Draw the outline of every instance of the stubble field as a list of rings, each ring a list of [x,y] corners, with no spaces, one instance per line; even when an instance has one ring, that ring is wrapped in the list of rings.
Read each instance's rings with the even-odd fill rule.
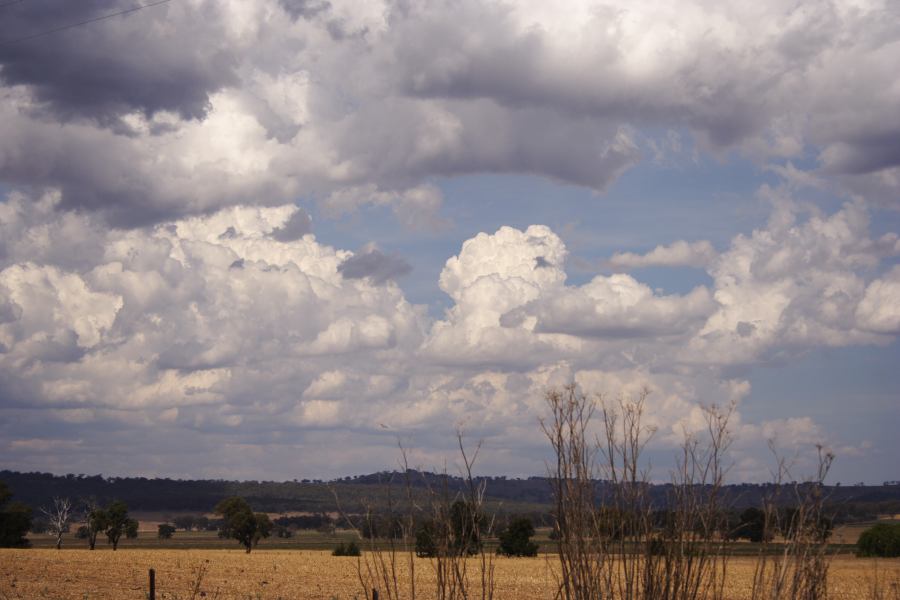
[[[328,600],[363,597],[357,577],[355,558],[332,557],[328,552],[301,550],[258,550],[249,555],[239,550],[155,550],[129,549],[125,551],[89,550],[3,549],[0,553],[0,600],[41,598],[73,600],[98,599],[139,599],[147,597],[149,568],[156,570],[157,598],[173,599],[200,598],[272,600],[303,598]],[[555,557],[551,554],[529,559],[495,558],[496,599],[503,600],[553,597]],[[878,561],[842,556],[834,559],[830,573],[830,599],[846,600],[870,598],[876,569],[884,583],[897,582],[900,577],[900,559]],[[736,600],[748,597],[754,562],[750,557],[736,557],[729,562],[728,596]],[[426,599],[433,588],[433,572],[428,559],[416,559],[418,598]],[[473,560],[470,565],[473,578],[479,577],[477,563]]]

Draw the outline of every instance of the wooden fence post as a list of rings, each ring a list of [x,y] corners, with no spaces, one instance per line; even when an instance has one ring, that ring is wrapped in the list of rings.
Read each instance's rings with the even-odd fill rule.
[[[149,600],[155,600],[155,571],[152,567],[149,570]]]

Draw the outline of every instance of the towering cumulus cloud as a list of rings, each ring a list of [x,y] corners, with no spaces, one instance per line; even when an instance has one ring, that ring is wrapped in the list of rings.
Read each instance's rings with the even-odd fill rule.
[[[650,420],[661,429],[660,443],[674,443],[684,430],[702,426],[698,403],[739,401],[750,392],[748,381],[728,373],[732,365],[751,365],[821,345],[884,344],[896,335],[897,269],[881,273],[878,264],[898,251],[891,236],[872,240],[864,207],[854,202],[827,216],[786,200],[777,202],[767,227],[739,236],[708,266],[712,283],[680,295],[659,293],[628,274],[599,275],[580,285],[567,284],[565,244],[550,228],[535,225],[523,230],[507,227],[469,239],[446,263],[438,282],[453,303],[443,318],[430,322],[423,308],[411,305],[392,279],[397,260],[370,248],[357,255],[320,244],[310,233],[286,242],[276,238],[303,214],[294,206],[266,208],[238,207],[134,230],[104,230],[89,216],[59,211],[56,194],[33,200],[15,194],[2,203],[3,265],[0,275],[0,377],[4,389],[2,411],[35,436],[8,446],[18,457],[34,456],[40,423],[63,432],[74,423],[82,432],[61,465],[74,470],[102,455],[104,443],[89,434],[93,427],[110,427],[135,440],[133,460],[141,464],[141,441],[168,435],[194,450],[199,464],[211,457],[221,439],[279,452],[302,448],[322,432],[362,431],[374,436],[385,427],[413,436],[463,423],[502,446],[534,426],[544,389],[575,379],[587,389],[607,392],[652,390]],[[788,430],[795,442],[822,435],[812,419],[744,423],[738,414],[735,422],[744,442]]]

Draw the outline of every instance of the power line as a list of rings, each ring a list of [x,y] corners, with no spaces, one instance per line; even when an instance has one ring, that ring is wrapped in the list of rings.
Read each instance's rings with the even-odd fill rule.
[[[131,13],[147,8],[149,8],[170,2],[172,0],[158,0],[158,1],[134,7],[113,13],[71,24],[19,38],[2,42],[0,42],[0,46],[13,44],[52,34],[80,26]],[[25,0],[15,0],[18,2]]]

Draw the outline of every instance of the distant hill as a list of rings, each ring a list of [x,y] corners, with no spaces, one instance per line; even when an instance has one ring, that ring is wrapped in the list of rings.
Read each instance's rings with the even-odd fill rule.
[[[345,511],[358,512],[365,503],[384,507],[389,494],[396,499],[402,497],[407,480],[418,497],[426,497],[429,489],[437,491],[447,489],[452,494],[464,488],[464,479],[411,470],[405,478],[403,473],[384,472],[327,481],[309,480],[280,482],[270,481],[186,480],[164,478],[112,477],[77,475],[58,476],[47,473],[26,473],[2,470],[0,476],[15,495],[15,499],[35,507],[47,505],[55,495],[76,499],[93,497],[103,503],[116,499],[125,501],[132,510],[208,512],[222,499],[234,495],[245,497],[256,510],[271,512],[330,512],[336,510],[339,500]],[[485,486],[487,502],[499,513],[550,513],[552,501],[550,482],[546,477],[513,478],[501,477],[486,477],[476,479],[476,484]],[[900,514],[900,485],[876,486],[826,486],[830,502],[846,520],[864,520],[880,514]],[[725,502],[737,510],[760,505],[764,494],[771,489],[768,484],[739,484],[726,486]],[[671,485],[650,485],[649,491],[656,505],[664,508]],[[598,491],[601,495],[606,488],[604,482],[597,482]]]

